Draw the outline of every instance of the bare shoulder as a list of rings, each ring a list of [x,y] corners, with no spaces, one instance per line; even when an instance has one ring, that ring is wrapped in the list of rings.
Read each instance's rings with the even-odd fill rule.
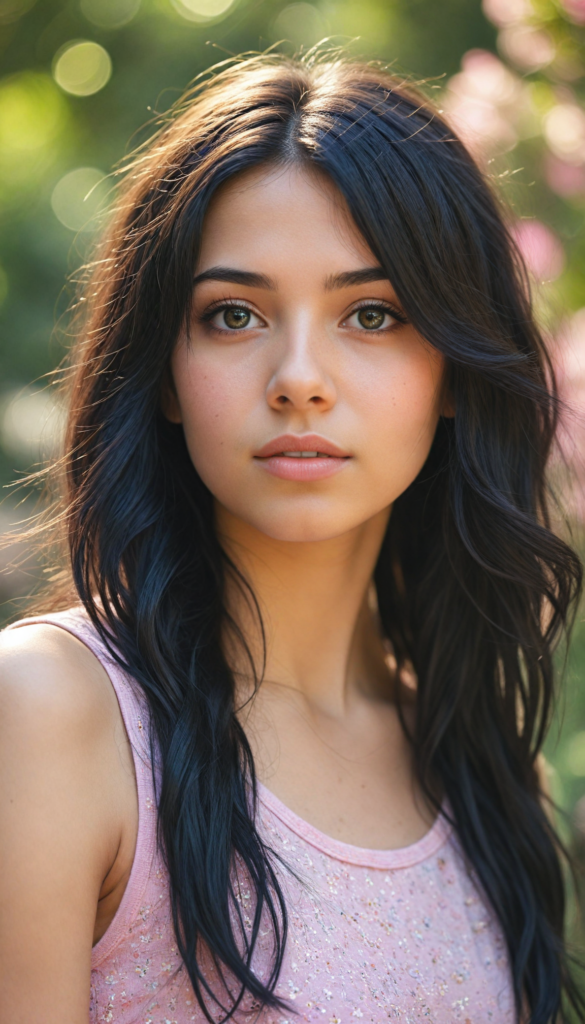
[[[91,829],[90,817],[109,838],[103,857],[111,862],[128,807],[136,797],[132,756],[115,692],[105,669],[86,645],[62,628],[47,624],[27,624],[0,633],[0,799],[7,785],[24,787],[29,794],[42,795],[46,806],[53,805],[55,821],[71,801],[83,803],[86,823]]]
[[[97,658],[82,642],[65,630],[50,624],[27,624],[0,633],[0,718],[15,724],[17,720],[24,726],[34,728],[35,723],[45,732],[49,726],[61,734],[71,729],[76,733],[82,731],[86,740],[115,725],[120,717],[114,692],[107,675]]]
[[[62,1021],[62,1008],[67,1007],[69,1021],[87,1020],[91,958],[100,894],[107,878],[126,878],[132,862],[136,829],[136,795],[132,761],[115,693],[102,664],[83,643],[57,626],[27,624],[0,634],[0,897],[0,1018],[38,1023]]]

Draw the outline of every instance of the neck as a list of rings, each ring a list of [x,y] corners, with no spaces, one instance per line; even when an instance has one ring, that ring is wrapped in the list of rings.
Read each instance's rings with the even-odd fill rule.
[[[384,662],[384,649],[368,599],[374,569],[390,513],[387,509],[348,533],[321,542],[282,542],[261,533],[217,506],[217,530],[224,549],[250,585],[258,604],[265,632],[264,683],[288,687],[298,691],[315,709],[335,717],[344,716],[354,696],[388,684],[388,674]],[[240,587],[232,580],[228,580],[228,609],[244,635],[257,666],[262,665],[262,641],[258,621]],[[231,657],[238,678],[246,677],[244,662],[235,650]]]

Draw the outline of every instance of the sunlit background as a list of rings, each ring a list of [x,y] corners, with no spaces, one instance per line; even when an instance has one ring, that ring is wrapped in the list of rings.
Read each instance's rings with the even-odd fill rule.
[[[59,327],[73,291],[67,282],[87,257],[116,187],[111,169],[148,134],[148,122],[168,108],[197,73],[235,54],[276,45],[290,53],[305,50],[327,38],[362,57],[379,59],[420,81],[464,137],[482,165],[497,180],[511,212],[514,232],[534,278],[538,312],[546,331],[569,409],[562,443],[573,474],[570,488],[560,458],[556,471],[577,536],[581,536],[585,504],[585,0],[431,0],[327,0],[287,4],[271,0],[0,0],[0,485],[6,485],[56,450],[63,418],[45,377],[64,357],[68,335]],[[553,793],[567,814],[564,834],[582,856],[585,845],[585,626],[579,621],[569,659],[567,695],[548,746]],[[8,567],[0,576],[4,618],[14,612],[31,581],[24,570]],[[9,489],[0,510],[0,532],[19,517]],[[2,554],[0,569],[10,558]]]

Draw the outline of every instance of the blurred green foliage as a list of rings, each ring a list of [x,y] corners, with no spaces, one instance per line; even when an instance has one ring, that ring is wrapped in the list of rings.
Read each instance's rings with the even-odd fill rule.
[[[585,305],[585,137],[583,43],[585,36],[584,0],[484,0],[483,9],[479,0],[322,0],[313,4],[266,0],[151,0],[0,0],[0,484],[31,465],[34,437],[49,412],[42,391],[25,389],[54,368],[64,356],[64,341],[54,327],[72,296],[66,280],[85,258],[93,237],[94,215],[107,204],[109,186],[104,177],[149,131],[156,114],[167,109],[196,75],[229,56],[278,44],[289,52],[309,47],[326,36],[360,56],[380,59],[426,83],[426,87],[469,135],[479,160],[500,180],[517,216],[543,225],[538,252],[526,251],[537,277],[555,279],[541,288],[541,301],[558,309],[561,322]],[[558,719],[547,749],[554,768],[552,787],[566,811],[575,814],[576,835],[585,834],[585,758],[585,626],[579,621],[569,658],[567,698],[559,740]],[[566,379],[579,387],[579,373]]]

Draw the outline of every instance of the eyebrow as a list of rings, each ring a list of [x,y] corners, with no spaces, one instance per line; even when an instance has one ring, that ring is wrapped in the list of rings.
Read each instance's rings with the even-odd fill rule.
[[[327,291],[340,289],[347,287],[370,283],[389,279],[387,274],[382,267],[378,266],[352,271],[342,273],[328,277],[325,283],[325,288]]]
[[[243,286],[276,290],[276,284],[271,278],[264,274],[236,269],[222,266],[217,266],[209,269],[196,276],[193,283],[195,286],[205,281],[211,280],[236,284]]]
[[[205,281],[218,281],[256,288],[261,288],[276,291],[277,287],[273,279],[264,274],[222,266],[215,266],[201,273],[195,277],[193,284],[195,286]],[[381,266],[350,271],[329,276],[325,282],[325,290],[330,291],[379,281],[388,280],[388,276]]]

